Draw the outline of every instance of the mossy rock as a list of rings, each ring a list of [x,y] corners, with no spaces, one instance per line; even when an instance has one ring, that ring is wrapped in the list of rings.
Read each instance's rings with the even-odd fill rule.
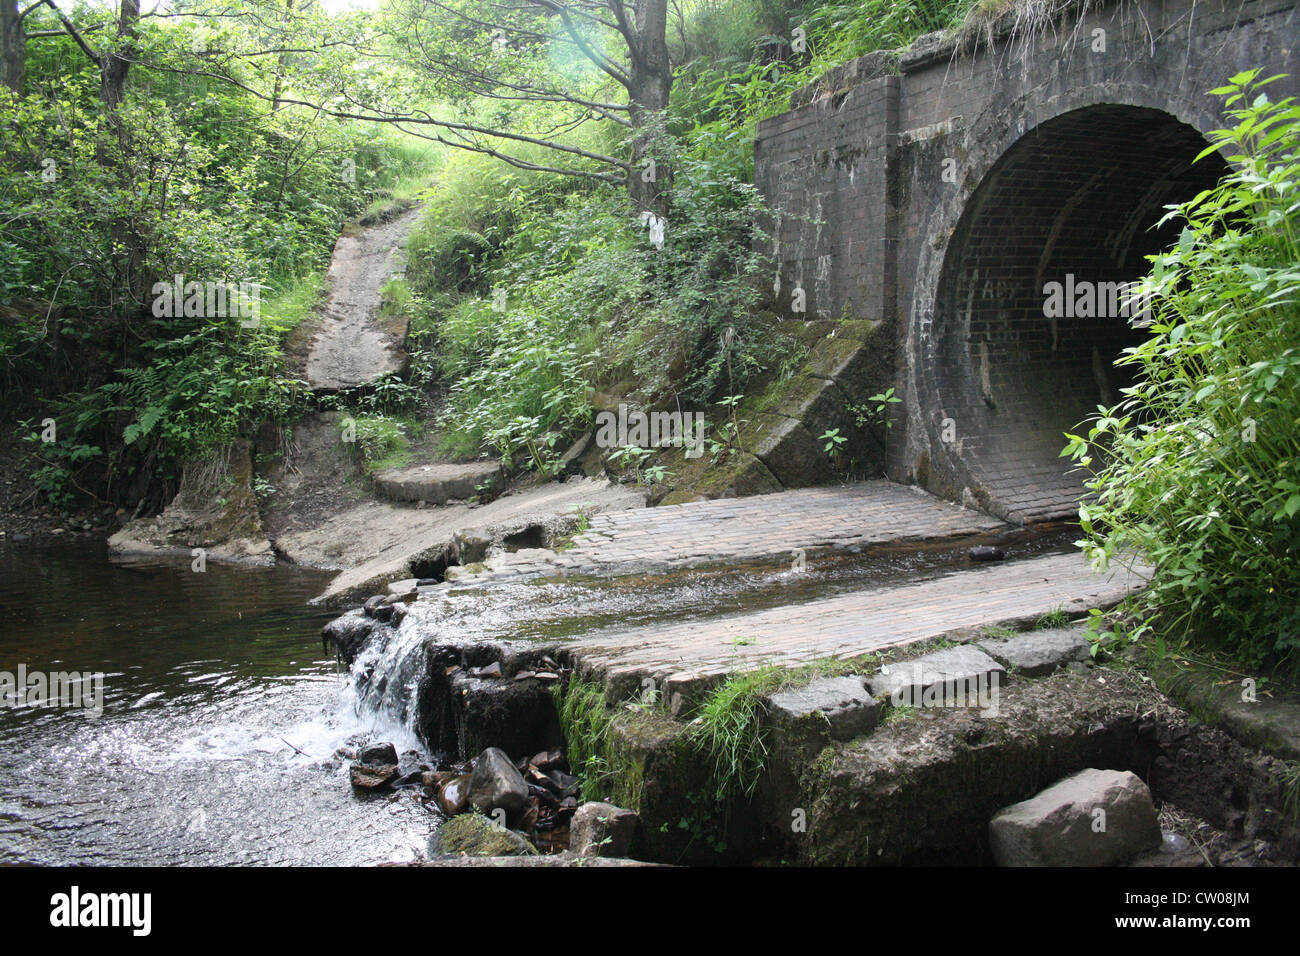
[[[721,805],[714,796],[708,761],[699,749],[687,725],[658,711],[648,710],[621,714],[611,722],[607,746],[620,768],[617,780],[611,786],[611,797],[639,813],[640,823],[631,854],[634,858],[680,864],[716,864],[743,859],[752,821],[743,813]]]
[[[748,383],[747,396],[736,409],[736,418],[744,423],[736,449],[715,465],[709,455],[688,459],[681,448],[663,449],[645,463],[663,466],[672,475],[668,492],[656,503],[675,504],[730,495],[747,496],[824,483],[846,475],[874,475],[883,470],[883,426],[874,422],[860,428],[848,404],[866,404],[869,396],[891,385],[892,335],[884,324],[860,319],[788,321],[770,317],[774,331],[793,337],[804,357],[782,377],[770,374]],[[627,393],[630,383],[623,382],[607,390],[588,394],[593,407],[612,411]],[[832,429],[845,438],[834,461],[824,450],[825,441],[818,436]],[[719,407],[709,411],[710,435],[719,435],[729,416]]]
[[[537,855],[537,850],[525,837],[514,831],[502,828],[483,815],[475,813],[466,813],[453,817],[442,825],[431,840],[436,846],[436,852],[441,855],[466,855],[476,857],[520,856]]]
[[[675,474],[674,490],[659,504],[677,504],[696,500],[718,498],[733,495],[741,497],[782,491],[783,487],[763,463],[752,455],[739,451],[733,452],[715,466],[707,456],[696,459],[687,459],[680,449],[671,449],[671,457],[665,464]]]

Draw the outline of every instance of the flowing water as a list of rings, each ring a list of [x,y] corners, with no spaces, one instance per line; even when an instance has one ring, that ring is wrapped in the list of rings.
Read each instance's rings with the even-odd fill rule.
[[[0,672],[103,672],[102,716],[91,709],[0,706],[0,864],[360,864],[412,859],[422,851],[434,818],[407,790],[367,799],[353,796],[338,747],[369,736],[394,741],[400,750],[417,746],[401,729],[358,714],[351,680],[322,648],[318,631],[333,613],[307,607],[305,601],[323,589],[329,575],[301,570],[209,566],[196,574],[186,561],[114,563],[98,543],[0,544]]]
[[[810,602],[848,592],[911,584],[976,568],[967,554],[970,546],[996,544],[1009,561],[1073,551],[1078,529],[1067,524],[1039,528],[849,549],[808,549],[804,568],[796,572],[786,558],[736,561],[609,576],[542,576],[463,584],[454,581],[423,589],[418,603],[401,629],[378,628],[352,665],[364,711],[382,714],[389,725],[413,728],[421,725],[419,688],[426,668],[425,640],[442,636],[460,643],[532,640],[555,648],[584,634],[605,629],[621,630],[661,622],[694,621]]]
[[[103,672],[102,708],[5,707],[0,687],[0,864],[360,864],[417,859],[436,820],[411,788],[367,798],[354,795],[338,747],[376,738],[394,742],[400,751],[415,750],[424,637],[438,631],[487,640],[529,638],[558,642],[593,629],[725,614],[808,601],[849,590],[913,582],[970,567],[965,548],[990,539],[977,538],[819,554],[798,574],[783,562],[756,561],[605,578],[540,578],[485,587],[448,584],[432,589],[420,602],[425,628],[381,629],[347,674],[321,646],[320,627],[335,614],[304,603],[324,588],[328,574],[289,568],[242,568],[212,564],[198,574],[184,561],[113,561],[100,543],[0,544],[0,673]],[[1069,530],[1019,532],[997,538],[1010,560],[1069,548]]]

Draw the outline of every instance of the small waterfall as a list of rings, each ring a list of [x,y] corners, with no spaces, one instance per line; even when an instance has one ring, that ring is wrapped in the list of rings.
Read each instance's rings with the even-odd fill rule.
[[[420,628],[412,626],[380,626],[375,629],[350,666],[356,714],[363,720],[373,720],[376,731],[403,738],[392,741],[400,748],[404,743],[409,747],[420,746],[419,720],[420,686],[426,670],[426,660]]]

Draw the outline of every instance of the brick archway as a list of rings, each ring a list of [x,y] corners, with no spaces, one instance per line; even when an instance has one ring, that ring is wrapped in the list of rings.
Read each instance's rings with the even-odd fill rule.
[[[998,516],[1024,522],[1072,514],[1083,489],[1060,455],[1064,431],[1072,429],[1099,405],[1113,402],[1127,381],[1111,363],[1143,334],[1114,309],[1108,284],[1134,280],[1147,270],[1145,257],[1175,241],[1179,230],[1173,223],[1154,230],[1168,204],[1184,201],[1215,182],[1226,168],[1217,155],[1192,163],[1206,143],[1200,132],[1164,112],[1147,107],[1101,104],[1068,111],[1029,130],[994,162],[966,203],[944,253],[930,325],[916,369],[924,406],[928,408],[929,445],[949,487]],[[1044,317],[1044,286],[1051,281],[1067,286],[1071,278],[1084,299],[1059,318]],[[1089,316],[1085,282],[1104,293]]]

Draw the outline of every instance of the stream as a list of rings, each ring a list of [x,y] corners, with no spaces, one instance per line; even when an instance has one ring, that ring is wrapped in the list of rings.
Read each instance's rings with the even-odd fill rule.
[[[0,672],[103,672],[102,716],[93,709],[0,705],[0,864],[161,865],[267,864],[352,865],[415,859],[423,851],[434,817],[407,793],[364,798],[353,796],[338,748],[373,734],[412,750],[417,742],[379,717],[359,717],[352,682],[320,644],[320,627],[336,613],[305,605],[328,582],[329,574],[290,568],[245,568],[209,564],[202,574],[180,560],[117,561],[99,541],[0,543]]]
[[[384,629],[357,658],[356,680],[321,646],[320,627],[338,614],[305,603],[327,585],[329,573],[284,566],[257,568],[210,564],[197,574],[184,559],[112,559],[100,541],[0,543],[0,680],[23,673],[102,673],[102,707],[13,706],[0,686],[0,864],[167,865],[265,864],[358,865],[419,859],[437,819],[409,788],[367,796],[353,793],[340,748],[374,740],[392,741],[400,751],[418,750],[419,684],[425,665],[420,628]],[[563,640],[594,629],[718,615],[806,601],[858,589],[924,580],[971,566],[965,548],[989,538],[975,538],[818,554],[805,573],[792,574],[785,560],[742,562],[604,578],[537,578],[482,587],[448,584],[429,593],[426,626],[464,638]],[[1010,559],[1069,549],[1068,529],[1046,533],[1014,532],[997,538]]]

